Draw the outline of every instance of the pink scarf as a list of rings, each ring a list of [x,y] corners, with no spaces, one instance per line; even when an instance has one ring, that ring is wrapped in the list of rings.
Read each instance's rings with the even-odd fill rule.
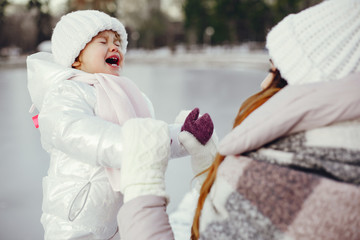
[[[96,73],[96,74],[83,73],[81,74],[77,74],[69,79],[85,83],[95,86],[97,98],[97,103],[95,107],[95,114],[100,117],[106,120],[120,125],[124,124],[127,119],[139,117],[143,118],[152,117],[150,113],[149,107],[143,95],[136,85],[130,80],[126,78],[107,74]],[[106,168],[106,172],[110,183],[114,191],[119,191],[120,173],[120,169]]]

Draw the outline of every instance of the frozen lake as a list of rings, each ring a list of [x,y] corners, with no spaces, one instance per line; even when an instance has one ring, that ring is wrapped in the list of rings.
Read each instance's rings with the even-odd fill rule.
[[[32,104],[27,91],[26,72],[25,67],[1,67],[0,68],[0,108],[1,112],[0,125],[0,152],[1,156],[0,165],[0,240],[17,240],[21,239],[34,240],[43,239],[43,231],[40,221],[41,211],[42,191],[41,180],[46,174],[49,162],[47,153],[42,150],[39,133],[34,127],[31,119],[32,115],[27,112]],[[200,66],[161,63],[161,64],[136,63],[136,61],[131,61],[125,65],[124,74],[135,82],[146,93],[153,103],[157,118],[172,123],[180,110],[199,107],[201,114],[208,112],[214,121],[216,131],[220,139],[231,129],[232,123],[240,105],[248,96],[259,90],[260,83],[267,74],[265,67],[251,68],[244,67],[208,66],[204,65]],[[192,176],[189,158],[178,158],[170,161],[167,173],[167,187],[171,200],[168,209],[169,213],[174,210],[184,194],[189,190]]]

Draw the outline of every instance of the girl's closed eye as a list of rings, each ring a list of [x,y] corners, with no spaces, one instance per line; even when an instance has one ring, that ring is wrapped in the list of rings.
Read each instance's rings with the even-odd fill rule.
[[[98,42],[102,44],[106,44],[107,42],[108,41],[104,38],[98,38]]]

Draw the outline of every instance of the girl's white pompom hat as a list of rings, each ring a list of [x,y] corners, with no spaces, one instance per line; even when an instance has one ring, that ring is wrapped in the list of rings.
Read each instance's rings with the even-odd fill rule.
[[[307,9],[297,14],[291,14],[285,18],[270,31],[267,37],[267,41],[266,46],[269,51],[269,55],[275,65],[279,70],[283,78],[290,84],[303,84],[312,82],[329,81],[338,80],[345,77],[351,73],[360,71],[360,0],[328,0]]]
[[[92,40],[99,32],[106,30],[112,30],[118,33],[121,39],[121,47],[120,51],[125,55],[128,42],[127,39],[127,34],[124,26],[119,20],[104,13],[96,10],[80,10],[64,15],[56,25],[53,31],[51,42],[51,47],[55,62],[56,62],[66,67],[71,67],[81,50],[85,48],[86,44]]]

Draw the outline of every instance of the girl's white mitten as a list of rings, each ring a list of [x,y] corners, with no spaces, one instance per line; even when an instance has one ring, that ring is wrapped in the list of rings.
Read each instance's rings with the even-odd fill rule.
[[[179,140],[191,156],[191,162],[192,168],[194,175],[196,175],[205,170],[212,164],[215,156],[217,152],[218,138],[214,130],[212,136],[208,142],[204,146],[190,133],[186,131],[182,131],[179,135]],[[202,184],[206,177],[206,174],[203,174],[197,177],[197,183],[195,187],[199,190]]]
[[[137,118],[126,121],[122,129],[124,146],[120,182],[120,187],[121,191],[124,195],[124,203],[139,196],[148,195],[154,195],[167,197],[165,190],[165,185],[164,178],[170,153],[170,140],[168,126],[165,122],[149,118]]]

